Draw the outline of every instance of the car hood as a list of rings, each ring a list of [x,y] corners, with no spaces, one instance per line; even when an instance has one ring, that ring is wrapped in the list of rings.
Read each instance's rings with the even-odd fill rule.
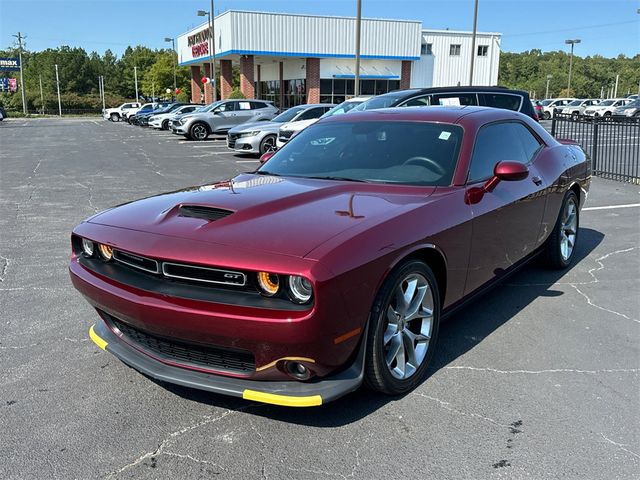
[[[228,133],[242,133],[254,131],[267,131],[277,133],[278,129],[283,125],[281,122],[263,121],[257,122],[245,123],[230,129]]]
[[[286,123],[281,126],[281,130],[292,131],[298,131],[302,130],[311,125],[317,122],[320,119],[318,118],[314,119],[304,120]]]
[[[295,178],[250,174],[243,174],[231,180],[155,196],[121,205],[92,217],[88,221],[92,223],[217,244],[298,257],[303,257],[329,239],[366,221],[373,225],[393,218],[404,211],[424,202],[436,187],[390,187],[385,185]],[[225,210],[232,213],[217,220],[209,220],[181,215],[181,206],[198,206]]]

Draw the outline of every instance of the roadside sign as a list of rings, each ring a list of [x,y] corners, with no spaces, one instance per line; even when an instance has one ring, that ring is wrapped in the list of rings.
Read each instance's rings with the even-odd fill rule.
[[[17,79],[13,78],[0,78],[0,92],[16,92],[17,90]]]
[[[20,59],[18,58],[0,58],[0,71],[16,71],[20,70]]]

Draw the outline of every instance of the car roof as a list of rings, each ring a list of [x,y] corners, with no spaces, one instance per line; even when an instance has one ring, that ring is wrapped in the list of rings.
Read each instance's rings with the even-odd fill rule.
[[[473,114],[479,121],[490,121],[504,119],[512,119],[515,115],[530,118],[525,115],[511,110],[489,107],[467,106],[426,106],[424,107],[390,108],[362,111],[353,111],[346,115],[338,115],[322,119],[322,122],[337,122],[372,121],[384,120],[395,121],[423,121],[447,123],[455,124],[462,118]]]

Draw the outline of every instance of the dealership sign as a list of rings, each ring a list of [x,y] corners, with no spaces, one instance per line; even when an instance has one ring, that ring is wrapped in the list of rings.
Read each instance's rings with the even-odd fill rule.
[[[15,71],[20,69],[20,63],[19,58],[0,58],[0,71]]]
[[[207,28],[192,35],[188,36],[188,46],[191,47],[191,50],[193,58],[197,58],[209,54],[209,40],[211,37],[210,33],[210,29]]]
[[[5,92],[16,92],[17,90],[17,83],[16,79],[12,78],[0,78],[0,91]]]

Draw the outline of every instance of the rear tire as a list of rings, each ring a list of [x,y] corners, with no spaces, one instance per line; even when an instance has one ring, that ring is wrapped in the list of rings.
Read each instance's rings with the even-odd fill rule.
[[[547,111],[546,110],[543,114],[543,119],[545,120],[549,120],[551,118],[551,114]]]
[[[563,269],[568,267],[574,258],[575,248],[578,239],[579,227],[579,203],[576,194],[570,190],[565,195],[559,215],[553,230],[547,241],[546,250],[548,266],[555,269]]]
[[[169,121],[168,120],[164,120],[161,125],[161,130],[168,130]]]
[[[205,124],[201,122],[197,122],[192,125],[189,130],[189,136],[192,140],[199,141],[203,141],[207,139],[209,135],[209,131]]]
[[[369,332],[366,341],[366,358],[364,376],[364,382],[370,388],[376,391],[392,395],[403,394],[413,389],[424,380],[428,366],[433,355],[438,334],[440,315],[440,301],[438,284],[431,269],[422,261],[411,259],[402,263],[392,271],[384,282],[376,297],[370,315]]]

